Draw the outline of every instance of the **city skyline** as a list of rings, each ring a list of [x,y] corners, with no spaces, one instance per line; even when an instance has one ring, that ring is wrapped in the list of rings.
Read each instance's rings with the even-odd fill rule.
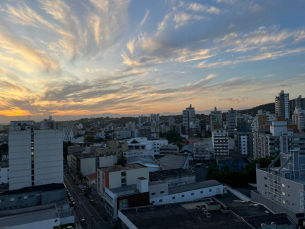
[[[302,10],[305,5],[304,1],[297,0],[292,4],[288,2],[225,0],[199,1],[130,1],[126,0],[102,1],[59,1],[42,0],[34,1],[17,1],[13,0],[6,2],[0,0],[0,104],[2,108],[0,112],[0,123],[30,117],[39,120],[50,115],[63,118],[108,114],[127,116],[152,113],[179,113],[191,104],[196,108],[196,112],[213,110],[215,106],[220,110],[228,110],[232,107],[237,110],[273,102],[276,95],[282,90],[290,94],[290,100],[302,94],[305,83],[304,57],[305,47],[305,27],[302,22],[305,18]]]

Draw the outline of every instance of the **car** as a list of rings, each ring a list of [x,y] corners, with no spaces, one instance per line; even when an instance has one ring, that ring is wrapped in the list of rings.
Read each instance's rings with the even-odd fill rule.
[[[93,205],[95,204],[94,200],[90,200],[90,204]]]
[[[73,202],[72,205],[74,208],[77,208],[76,202]]]
[[[70,199],[71,202],[74,202],[74,198],[72,196]]]
[[[81,219],[81,226],[84,226],[82,227],[87,226],[87,224],[85,220],[86,219]]]
[[[71,226],[69,226],[65,229],[75,229]]]

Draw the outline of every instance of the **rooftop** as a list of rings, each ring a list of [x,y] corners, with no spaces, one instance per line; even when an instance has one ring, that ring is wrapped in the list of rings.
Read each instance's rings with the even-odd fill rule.
[[[215,180],[211,180],[207,181],[203,181],[189,184],[172,187],[169,188],[169,194],[173,194],[185,192],[199,189],[204,188],[206,188],[220,185],[222,184]]]
[[[108,167],[99,168],[99,170],[105,173],[120,171],[124,171],[128,170],[137,169],[146,168],[145,166],[138,164],[127,164],[123,166],[121,165],[116,165]]]
[[[186,161],[187,159],[188,161],[188,156],[186,155],[178,155],[168,154],[163,157],[159,159],[159,161],[163,169],[167,170],[168,169],[174,169],[183,168]]]
[[[180,151],[180,152],[187,151],[192,152],[193,150],[193,145],[187,145],[183,146],[183,147]]]
[[[170,177],[175,177],[180,176],[178,177],[185,176],[195,176],[194,172],[191,171],[191,170],[179,168],[177,169],[171,169],[158,171],[152,172],[151,171],[149,175],[150,177],[150,181],[163,180]]]
[[[117,194],[125,194],[123,195],[134,193],[138,193],[138,191],[136,185],[127,185],[129,186],[124,186],[116,188],[109,189],[112,193]]]
[[[58,183],[54,183],[50,184],[36,186],[32,186],[19,189],[15,190],[11,190],[5,191],[1,193],[0,192],[0,196],[16,194],[22,193],[33,192],[40,191],[44,192],[49,191],[61,189],[65,189],[65,188],[64,184]]]
[[[89,174],[85,177],[87,177],[91,180],[96,180],[97,178],[97,173],[91,173],[93,174]]]
[[[105,154],[89,153],[78,152],[76,153],[71,154],[76,157],[81,159],[86,158],[101,157],[103,157],[115,155],[116,154],[108,153],[110,154]]]
[[[153,156],[144,156],[140,157],[128,157],[127,160],[127,164],[132,164],[137,163],[142,165],[146,165],[152,167],[152,166],[155,167],[159,167],[159,165],[157,161],[155,160]]]
[[[211,218],[207,218],[202,210],[197,206],[203,205],[207,201],[198,201],[193,203],[181,204],[176,204],[155,206],[151,206],[134,209],[119,210],[138,228],[141,229],[149,228],[168,229],[176,228],[191,229],[201,228],[214,229],[222,228],[220,229],[246,229],[251,227],[241,220],[235,217],[232,213],[228,212],[224,212],[217,210],[209,211]]]
[[[14,215],[11,215],[3,217],[0,218],[0,228],[13,227],[18,225],[22,225],[40,221],[48,220],[52,219],[59,218],[54,208],[53,209],[41,210],[33,212],[26,213]]]

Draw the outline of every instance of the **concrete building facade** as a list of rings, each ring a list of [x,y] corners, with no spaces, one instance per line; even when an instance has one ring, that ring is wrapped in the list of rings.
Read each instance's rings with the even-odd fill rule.
[[[9,135],[9,150],[10,158],[9,162],[10,174],[9,186],[10,190],[19,189],[24,187],[54,183],[63,183],[63,153],[62,132],[57,129],[34,129],[34,121],[13,121],[10,126]]]
[[[228,138],[228,134],[227,130],[223,129],[214,129],[212,133],[212,140],[214,153],[214,157],[217,159],[218,158],[224,158],[229,157],[229,147]]]
[[[276,118],[280,118],[283,120],[289,120],[290,118],[290,110],[289,97],[289,93],[284,93],[283,89],[275,98],[275,112]]]

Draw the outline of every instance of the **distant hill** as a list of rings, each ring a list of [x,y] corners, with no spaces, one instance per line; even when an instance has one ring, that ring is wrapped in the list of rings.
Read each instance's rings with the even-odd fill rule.
[[[249,109],[241,110],[237,111],[242,114],[247,114],[247,113],[251,115],[251,116],[255,116],[258,112],[258,110],[262,110],[272,112],[270,113],[275,113],[275,103],[270,103],[266,104],[260,105],[256,107]]]

